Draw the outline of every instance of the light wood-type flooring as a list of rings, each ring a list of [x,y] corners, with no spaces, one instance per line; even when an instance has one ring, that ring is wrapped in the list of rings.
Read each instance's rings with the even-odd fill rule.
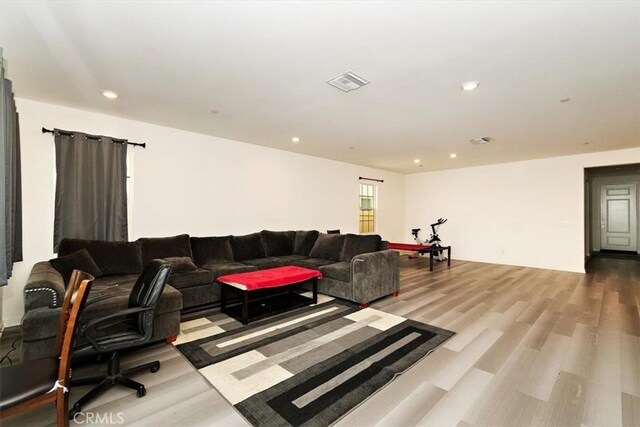
[[[438,263],[433,272],[428,272],[428,259],[409,260],[404,256],[401,260],[401,288],[399,297],[376,301],[371,307],[455,331],[457,335],[337,423],[341,426],[531,426],[640,426],[640,260],[594,258],[588,265],[588,274],[583,274],[453,260],[450,270]],[[121,419],[128,425],[199,425],[224,426],[247,425],[244,420],[170,345],[160,344],[129,355],[123,360],[124,367],[158,358],[163,364],[157,374],[145,373],[135,378],[147,386],[147,396],[138,400],[133,391],[114,388],[84,410],[103,416],[110,414],[115,425]],[[52,425],[55,419],[53,409],[43,409],[5,421],[1,425]],[[72,402],[88,389],[83,387],[71,391]]]

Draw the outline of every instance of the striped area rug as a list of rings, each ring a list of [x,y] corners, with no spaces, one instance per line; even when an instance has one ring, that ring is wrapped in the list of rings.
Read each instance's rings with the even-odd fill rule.
[[[199,318],[181,323],[181,333],[174,345],[213,386],[255,426],[328,426],[345,415],[452,336],[452,332],[369,308],[361,309],[356,305],[324,297],[317,305],[305,307],[244,326],[239,322],[221,314]]]

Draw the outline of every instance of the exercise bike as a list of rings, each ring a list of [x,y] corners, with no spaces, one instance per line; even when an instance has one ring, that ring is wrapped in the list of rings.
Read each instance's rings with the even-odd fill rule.
[[[447,222],[447,219],[440,218],[434,223],[430,224],[432,230],[432,234],[427,242],[423,241],[419,236],[420,228],[412,229],[411,232],[417,244],[422,245],[426,244],[433,247],[438,248],[442,247],[441,240],[438,235],[438,230],[440,226]],[[435,250],[437,251],[433,251],[434,259],[441,262],[447,260],[446,256],[444,256],[444,251],[440,250]]]

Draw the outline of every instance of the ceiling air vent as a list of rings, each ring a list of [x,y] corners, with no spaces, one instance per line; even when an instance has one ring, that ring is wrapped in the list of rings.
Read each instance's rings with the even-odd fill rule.
[[[471,139],[470,142],[474,144],[479,145],[486,144],[493,141],[494,139],[490,137],[481,137],[479,138]]]
[[[359,88],[369,83],[370,82],[358,76],[352,72],[349,71],[332,79],[327,81],[327,83],[345,92],[348,92]]]

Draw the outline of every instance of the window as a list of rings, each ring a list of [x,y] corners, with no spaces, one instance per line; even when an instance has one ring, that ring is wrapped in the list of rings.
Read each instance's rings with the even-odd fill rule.
[[[359,233],[370,233],[375,232],[375,218],[376,196],[376,186],[369,184],[360,184],[359,199]]]

